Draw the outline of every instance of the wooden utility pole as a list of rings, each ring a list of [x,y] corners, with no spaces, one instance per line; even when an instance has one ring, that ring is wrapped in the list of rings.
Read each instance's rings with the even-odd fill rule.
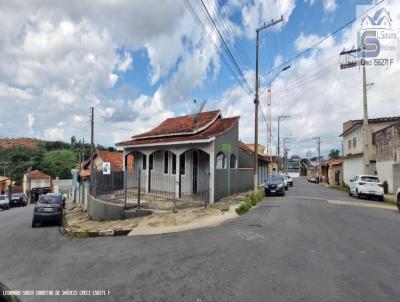
[[[362,65],[363,81],[363,161],[364,171],[363,173],[367,175],[371,173],[370,169],[369,148],[369,133],[368,116],[367,93],[366,67],[363,51],[361,48],[355,49],[354,47],[349,50],[344,50],[340,53],[340,57],[345,56],[345,62],[340,64],[341,70],[351,68]],[[357,61],[355,53],[362,51],[362,59]]]
[[[275,21],[273,20],[268,24],[264,24],[264,25],[256,29],[256,65],[255,88],[255,97],[254,101],[255,107],[255,128],[254,151],[254,190],[258,190],[258,117],[259,95],[259,40],[259,32],[263,30],[273,26],[283,21],[283,17],[281,15],[281,19]]]

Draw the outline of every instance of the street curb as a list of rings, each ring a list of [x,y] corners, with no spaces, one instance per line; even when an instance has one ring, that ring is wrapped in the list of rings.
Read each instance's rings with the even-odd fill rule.
[[[63,230],[61,232],[65,235],[72,238],[79,238],[100,237],[110,237],[123,236],[127,236],[133,229],[134,228],[128,229],[118,229],[120,228],[115,229],[99,230],[94,231],[82,230],[73,230],[68,227],[62,227]]]

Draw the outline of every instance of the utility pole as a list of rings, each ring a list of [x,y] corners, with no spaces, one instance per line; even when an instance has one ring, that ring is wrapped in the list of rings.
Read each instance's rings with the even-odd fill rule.
[[[90,175],[91,187],[93,187],[93,183],[94,179],[93,174],[94,159],[93,161],[94,153],[94,108],[92,105],[90,108],[90,116],[91,134],[91,142],[90,161]]]
[[[264,24],[264,25],[256,29],[256,65],[255,88],[255,96],[254,100],[255,108],[255,129],[254,150],[254,190],[258,190],[258,117],[259,95],[259,40],[259,32],[263,30],[273,26],[278,23],[283,21],[283,17],[281,15],[281,19],[275,21],[273,20],[268,24]]]
[[[340,53],[340,57],[345,56],[345,62],[340,64],[340,68],[343,69],[351,68],[362,65],[363,81],[363,156],[364,174],[370,174],[369,144],[369,133],[368,116],[367,93],[366,66],[365,61],[364,52],[361,48],[355,49],[354,47],[349,50],[344,50]],[[355,53],[362,51],[362,60],[356,60]]]
[[[321,138],[319,137],[313,137],[313,140],[316,140],[317,145],[318,159],[318,164],[322,163],[321,162]]]
[[[278,169],[278,173],[280,169],[280,121],[285,119],[290,118],[290,115],[282,115],[278,116],[278,142],[277,151]]]

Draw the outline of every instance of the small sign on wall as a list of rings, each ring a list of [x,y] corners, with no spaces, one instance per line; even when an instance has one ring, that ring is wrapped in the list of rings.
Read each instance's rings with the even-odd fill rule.
[[[109,175],[110,173],[111,175],[111,169],[110,162],[103,162],[103,174]]]

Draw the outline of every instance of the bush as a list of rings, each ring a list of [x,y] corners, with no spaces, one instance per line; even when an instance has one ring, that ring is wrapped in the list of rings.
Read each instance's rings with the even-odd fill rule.
[[[260,191],[254,192],[248,197],[247,197],[245,201],[241,203],[239,207],[235,210],[238,215],[241,215],[245,213],[253,206],[254,206],[260,202],[264,196],[264,191],[262,190],[258,190]]]
[[[388,194],[388,183],[386,180],[383,182],[384,194]]]

